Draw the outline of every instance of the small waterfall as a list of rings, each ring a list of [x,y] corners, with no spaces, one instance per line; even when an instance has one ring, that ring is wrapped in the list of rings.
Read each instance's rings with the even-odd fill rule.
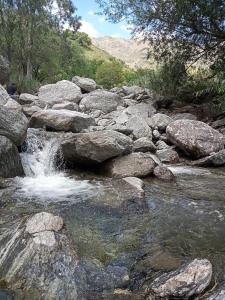
[[[35,198],[35,200],[54,201],[63,201],[69,198],[79,202],[82,194],[82,199],[91,191],[94,186],[86,180],[75,180],[74,178],[68,177],[64,171],[62,154],[59,145],[59,141],[55,138],[48,140],[43,139],[29,131],[29,133],[25,145],[21,154],[21,158],[26,177],[22,178],[17,178],[18,188],[17,194],[23,198]]]

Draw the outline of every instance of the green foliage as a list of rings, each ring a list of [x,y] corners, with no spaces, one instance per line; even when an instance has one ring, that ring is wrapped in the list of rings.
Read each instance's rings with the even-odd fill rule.
[[[103,86],[105,88],[109,89],[115,86],[119,86],[123,84],[125,77],[124,79],[123,69],[123,65],[120,63],[116,61],[112,61],[110,62],[105,62],[100,65],[97,70],[96,75],[96,80],[98,84]]]
[[[83,32],[77,32],[74,37],[74,40],[78,42],[79,45],[85,48],[89,48],[92,44],[91,38],[85,33]]]

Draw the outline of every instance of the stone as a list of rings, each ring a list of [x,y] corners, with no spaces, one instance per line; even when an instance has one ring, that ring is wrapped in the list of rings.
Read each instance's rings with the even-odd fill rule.
[[[146,118],[147,119],[154,115],[156,112],[156,111],[152,104],[150,102],[149,104],[145,103],[141,103],[134,105],[130,106],[124,110],[124,113],[131,116],[138,116],[142,118]]]
[[[176,114],[171,116],[174,121],[177,120],[183,120],[181,119],[190,120],[197,120],[197,117],[194,115],[190,113],[178,113]]]
[[[126,177],[122,179],[124,180],[124,181],[130,185],[133,190],[134,188],[134,190],[138,197],[142,198],[144,195],[144,183],[140,178],[134,177]]]
[[[131,117],[126,124],[126,127],[131,130],[134,137],[134,139],[138,139],[143,137],[147,137],[150,139],[152,139],[152,132],[146,121],[143,118],[136,116],[132,117]]]
[[[224,300],[225,298],[225,283],[223,283],[222,286],[220,286],[217,288],[216,289],[214,292],[210,293],[210,295],[209,296],[205,296],[207,297],[203,299],[208,300]]]
[[[109,176],[114,177],[120,178],[127,177],[140,177],[140,178],[148,176],[152,174],[155,167],[155,163],[150,154],[146,153],[132,153],[130,154],[116,158],[106,163],[105,167],[104,168]]]
[[[148,119],[148,125],[154,129],[157,127],[161,132],[165,132],[166,128],[173,120],[172,118],[164,114],[158,113],[152,116],[152,117]]]
[[[7,101],[11,99],[7,92],[1,84],[0,85],[0,105],[3,105],[7,103]]]
[[[45,231],[53,231],[57,232],[61,230],[63,226],[63,220],[61,217],[53,215],[53,214],[45,212],[41,212],[36,214],[29,219],[26,224],[26,231],[30,233],[30,234],[39,233]]]
[[[80,103],[79,108],[80,106],[81,111],[88,112],[99,110],[105,113],[108,113],[112,111],[117,109],[117,107],[121,102],[122,104],[122,99],[117,94],[113,93],[103,90],[96,90],[84,96]]]
[[[68,132],[68,131],[76,133],[76,132],[80,132],[84,129],[88,128],[90,126],[95,125],[95,123],[94,119],[87,115],[83,113],[73,111],[65,110],[54,110],[51,109],[47,110],[42,110],[37,112],[33,114],[30,120],[30,127],[37,128],[44,128],[57,131],[63,131]]]
[[[170,148],[169,149],[165,149],[159,150],[156,151],[156,154],[163,163],[175,163],[179,162],[179,157],[178,153],[174,150]]]
[[[166,131],[168,140],[186,153],[190,155],[195,158],[198,158],[206,156],[213,152],[218,152],[224,148],[224,140],[223,135],[208,125],[204,123],[199,121],[187,120],[178,120],[169,124]]]
[[[175,177],[173,173],[165,166],[157,166],[154,170],[154,174],[158,179],[167,181],[171,181],[175,179]]]
[[[39,100],[46,105],[47,105],[51,108],[54,104],[59,103],[65,102],[67,101],[75,103],[79,103],[82,97],[81,90],[77,85],[71,82],[66,80],[61,80],[63,81],[60,81],[55,84],[50,84],[40,87],[38,94]]]
[[[17,110],[21,112],[22,112],[22,106],[16,101],[11,98],[10,98],[4,106],[8,108],[9,109],[13,110]]]
[[[127,128],[127,126],[125,125],[119,124],[115,124],[113,125],[109,125],[105,128],[108,130],[112,130],[117,131],[124,134],[129,136],[130,135],[132,134],[133,130],[131,128]]]
[[[48,247],[52,247],[56,245],[56,241],[54,232],[50,231],[42,231],[44,232],[39,232],[34,234],[34,236],[33,240],[36,245],[43,245]]]
[[[189,299],[191,296],[200,294],[207,288],[211,281],[212,277],[212,266],[210,262],[206,259],[196,259],[191,262],[183,266],[177,270],[160,276],[153,281],[150,285],[150,289],[156,297],[160,297],[166,299],[170,298]]]
[[[84,91],[87,92],[91,92],[95,90],[96,90],[97,86],[96,82],[93,79],[80,77],[79,76],[75,76],[72,78],[72,82],[76,84],[78,86]]]
[[[155,129],[155,131],[154,129],[152,133],[155,140],[159,140],[161,136],[161,135],[158,130]]]
[[[70,164],[81,164],[88,165],[101,163],[108,159],[118,156],[123,154],[130,153],[132,149],[132,140],[125,135],[115,131],[110,131],[107,130],[103,131],[98,131],[87,133],[75,134],[70,137],[63,140],[61,145],[63,156],[66,162]]]
[[[15,110],[10,109],[4,106],[0,106],[0,135],[6,136],[8,138],[16,145],[18,146],[22,144],[25,139],[27,131],[28,125],[28,120],[26,117],[21,111]]]
[[[216,153],[212,153],[211,155],[192,162],[191,161],[191,165],[195,166],[204,167],[217,167],[224,166],[225,164],[225,149]]]
[[[169,149],[170,147],[167,143],[161,140],[157,141],[156,144],[157,150]]]
[[[74,111],[78,111],[79,109],[79,108],[78,104],[70,102],[67,101],[67,102],[60,103],[53,105],[52,109],[55,110],[60,110],[62,109]]]
[[[10,65],[7,59],[0,55],[0,84],[5,84],[9,81],[10,71]]]
[[[35,113],[42,110],[39,106],[35,106],[36,105],[32,106],[22,106],[22,110],[24,114],[28,117],[30,117]]]
[[[34,104],[35,102],[39,100],[38,96],[37,96],[30,94],[26,93],[22,93],[21,95],[20,93],[19,99],[19,103],[22,105],[30,104]]]
[[[155,152],[156,150],[156,148],[154,144],[151,139],[150,139],[146,137],[142,137],[142,138],[137,139],[139,140],[134,141],[133,150],[135,152]]]
[[[145,89],[141,87],[137,86],[123,86],[123,89],[122,87],[123,92],[127,95],[133,94],[136,95],[140,94],[145,93]]]
[[[217,120],[213,122],[212,122],[211,126],[214,128],[217,128],[225,126],[225,118],[223,118],[218,120]]]
[[[10,178],[18,176],[22,176],[24,175],[24,171],[22,165],[19,153],[17,148],[8,138],[4,136],[0,136],[0,177],[9,178]]]

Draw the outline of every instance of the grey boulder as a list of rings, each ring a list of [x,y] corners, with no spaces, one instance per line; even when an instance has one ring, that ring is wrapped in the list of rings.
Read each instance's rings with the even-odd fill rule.
[[[166,149],[158,150],[157,149],[156,154],[163,163],[175,163],[179,162],[179,156],[177,152],[171,148]]]
[[[11,99],[7,92],[1,84],[0,85],[0,105],[2,105],[6,104],[9,99]]]
[[[60,103],[53,105],[52,109],[55,110],[60,110],[62,109],[74,111],[78,111],[79,107],[78,104],[70,102],[67,101],[67,102]]]
[[[224,166],[225,164],[225,149],[216,153],[212,153],[211,155],[200,159],[192,162],[191,165],[195,166],[206,167],[217,167]]]
[[[45,110],[39,111],[33,114],[30,120],[30,127],[37,128],[44,128],[57,131],[76,132],[74,133],[80,132],[84,129],[85,129],[92,125],[95,125],[95,122],[93,118],[85,114],[79,112],[66,110],[58,110],[48,109],[50,110]]]
[[[148,125],[144,118],[139,117],[137,116],[133,116],[135,117],[131,117],[126,124],[126,127],[131,130],[133,135],[134,139],[138,139],[143,137],[147,137],[150,139],[152,139],[152,133],[151,129]]]
[[[147,137],[143,137],[141,138],[140,138],[135,141],[134,140],[133,151],[136,152],[155,152],[156,150],[156,148],[154,144],[151,139],[150,139]]]
[[[36,96],[31,94],[25,93],[21,93],[23,94],[20,94],[19,98],[19,102],[21,105],[32,104],[39,100],[38,96]]]
[[[154,174],[158,179],[167,181],[171,181],[175,179],[175,177],[173,173],[165,166],[164,166],[160,165],[162,166],[157,166],[154,170]]]
[[[173,122],[173,119],[165,114],[158,113],[152,116],[152,117],[148,119],[148,125],[153,128],[156,128],[163,132],[165,131],[167,126],[172,122]]]
[[[87,92],[91,92],[95,90],[96,90],[97,86],[96,82],[93,79],[87,78],[76,76],[75,75],[72,79],[72,82],[76,84],[78,86],[84,91]]]
[[[199,121],[187,120],[178,120],[169,124],[166,131],[168,140],[186,153],[196,158],[204,157],[214,152],[218,152],[224,148],[224,140],[223,135],[208,125],[204,123]]]

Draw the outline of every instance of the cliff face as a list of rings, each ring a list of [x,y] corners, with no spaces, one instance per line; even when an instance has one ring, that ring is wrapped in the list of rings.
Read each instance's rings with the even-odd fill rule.
[[[99,38],[93,38],[92,41],[94,45],[101,49],[102,49],[110,54],[116,58],[117,58],[124,62],[124,63],[130,67],[135,69],[140,68],[145,68],[149,67],[154,63],[151,61],[147,60],[147,53],[148,45],[142,42],[135,40],[118,38],[108,37],[101,37]]]

